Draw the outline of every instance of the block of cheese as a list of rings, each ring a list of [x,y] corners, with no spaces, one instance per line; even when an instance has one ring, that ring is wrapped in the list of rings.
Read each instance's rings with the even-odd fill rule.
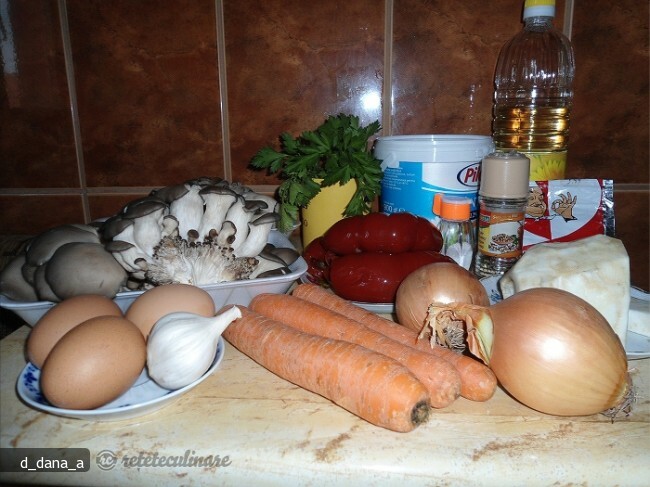
[[[631,298],[628,325],[628,330],[650,338],[650,295],[632,287],[631,294]]]
[[[560,243],[556,242],[539,244],[528,249],[512,268],[503,275],[499,281],[499,286],[504,299],[524,289],[539,287],[547,287],[563,289],[580,297],[596,308],[608,321],[625,346],[630,302],[630,278],[629,257],[623,244],[620,240],[603,235],[596,235],[575,241]]]

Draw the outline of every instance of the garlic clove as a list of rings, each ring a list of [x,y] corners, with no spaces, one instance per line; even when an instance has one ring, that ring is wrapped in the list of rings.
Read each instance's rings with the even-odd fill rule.
[[[184,387],[199,379],[210,367],[216,355],[219,338],[228,325],[236,319],[242,316],[238,307],[234,306],[213,317],[206,317],[186,312],[176,312],[166,315],[156,322],[148,338],[147,345],[147,366],[150,377],[160,386],[172,390]]]

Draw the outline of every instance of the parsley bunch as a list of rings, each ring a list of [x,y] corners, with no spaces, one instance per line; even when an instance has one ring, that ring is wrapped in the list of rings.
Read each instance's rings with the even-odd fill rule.
[[[250,164],[256,169],[266,169],[272,174],[276,174],[283,180],[278,189],[280,220],[277,227],[282,231],[288,231],[299,219],[299,209],[307,206],[323,187],[346,183],[353,179],[357,182],[357,189],[344,210],[344,216],[360,215],[369,212],[375,197],[380,194],[382,173],[379,160],[372,155],[368,142],[371,136],[379,131],[380,125],[378,120],[363,128],[357,116],[340,114],[336,116],[329,116],[323,124],[313,131],[306,131],[294,139],[287,131],[280,136],[281,150],[277,151],[269,147],[262,148],[253,158]],[[315,179],[322,179],[320,185]]]

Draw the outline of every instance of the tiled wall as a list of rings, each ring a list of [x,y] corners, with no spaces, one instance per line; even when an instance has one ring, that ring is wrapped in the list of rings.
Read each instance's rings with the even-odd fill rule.
[[[272,191],[278,181],[247,167],[253,154],[284,131],[295,133],[318,126],[327,115],[341,112],[358,114],[365,124],[379,118],[385,134],[446,133],[489,134],[493,69],[500,46],[520,28],[522,0],[487,2],[483,0],[331,0],[308,2],[301,0],[165,0],[0,0],[0,41],[3,63],[0,116],[0,234],[33,234],[56,224],[85,221],[114,213],[125,202],[158,187],[205,174],[241,181],[260,191]],[[635,0],[585,2],[558,0],[558,23],[572,38],[578,63],[568,176],[614,178],[618,234],[632,255],[633,283],[648,289],[649,214],[648,3]]]

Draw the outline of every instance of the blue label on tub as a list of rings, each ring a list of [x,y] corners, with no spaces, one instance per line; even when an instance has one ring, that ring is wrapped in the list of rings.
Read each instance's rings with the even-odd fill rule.
[[[472,163],[427,163],[400,161],[398,167],[388,167],[384,169],[381,200],[382,204],[382,210],[387,213],[410,212],[428,219],[436,224],[438,219],[432,210],[435,193],[442,193],[457,196],[466,197],[472,200],[471,219],[476,220],[478,213],[478,205],[477,196],[480,171],[480,162]]]

